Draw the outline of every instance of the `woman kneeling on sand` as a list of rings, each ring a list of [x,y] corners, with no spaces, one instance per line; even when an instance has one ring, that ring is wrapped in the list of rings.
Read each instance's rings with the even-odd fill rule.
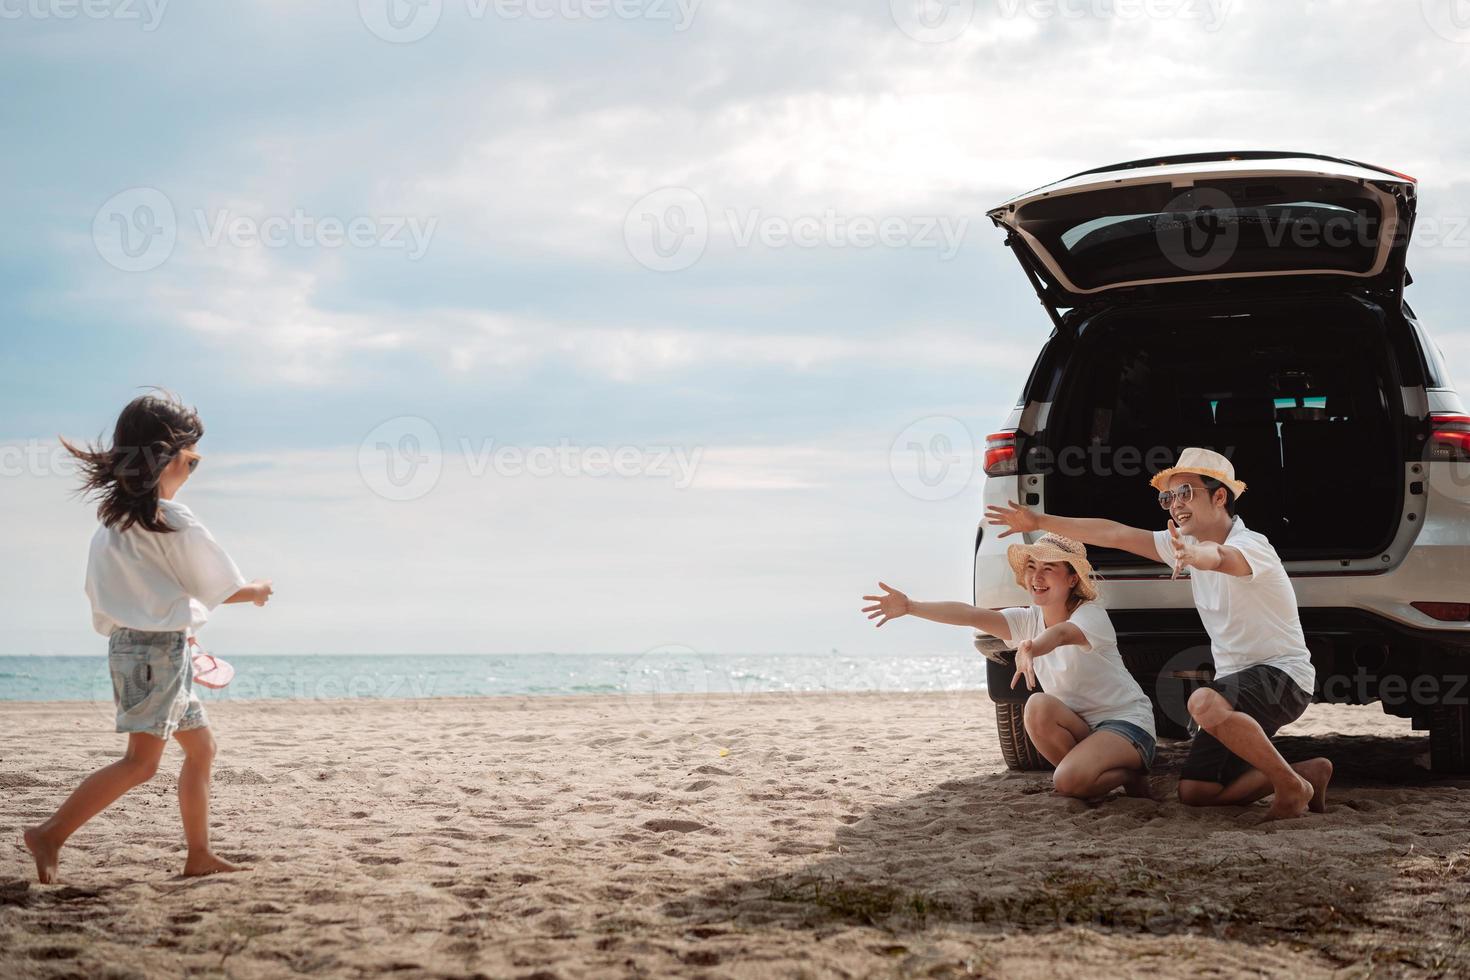
[[[1054,787],[1059,794],[1086,799],[1098,798],[1121,786],[1129,796],[1151,797],[1147,774],[1156,746],[1151,702],[1123,664],[1110,618],[1096,601],[1098,595],[1084,546],[1060,535],[1046,534],[1034,545],[1012,545],[1007,553],[1018,583],[1031,594],[1032,605],[995,611],[960,602],[918,602],[880,582],[884,594],[863,596],[874,604],[863,608],[879,625],[907,614],[940,623],[973,627],[1017,646],[1014,686],[1023,676],[1033,692],[1039,679],[1044,693],[1033,694],[1026,702],[1023,725],[1038,751],[1055,766]]]

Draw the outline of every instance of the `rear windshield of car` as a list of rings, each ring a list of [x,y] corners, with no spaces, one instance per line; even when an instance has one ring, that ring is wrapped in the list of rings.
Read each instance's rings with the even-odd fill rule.
[[[1383,227],[1383,208],[1376,191],[1350,182],[1310,177],[1266,177],[1215,181],[1183,189],[1160,184],[1113,187],[1037,200],[1021,208],[1016,218],[1022,228],[1037,239],[1075,286],[1086,291],[1124,282],[1312,270],[1364,275],[1375,271],[1382,241],[1396,230]]]

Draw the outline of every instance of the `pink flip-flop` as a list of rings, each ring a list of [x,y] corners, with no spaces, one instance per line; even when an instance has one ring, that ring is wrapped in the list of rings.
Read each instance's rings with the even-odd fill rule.
[[[194,652],[192,658],[194,683],[210,689],[223,689],[233,680],[235,670],[229,663],[203,650],[195,638],[191,636],[188,642]]]

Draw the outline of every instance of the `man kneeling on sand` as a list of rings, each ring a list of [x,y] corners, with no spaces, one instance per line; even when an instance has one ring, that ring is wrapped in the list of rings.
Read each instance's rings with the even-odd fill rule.
[[[1316,675],[1303,636],[1294,591],[1279,556],[1265,536],[1247,529],[1235,512],[1235,502],[1245,489],[1228,458],[1206,449],[1189,448],[1182,453],[1178,464],[1152,478],[1161,507],[1170,514],[1168,530],[1149,531],[1102,519],[1069,518],[1040,514],[1016,503],[988,508],[988,523],[1009,528],[1001,536],[1039,530],[1065,535],[1090,545],[1123,550],[1174,566],[1174,579],[1188,567],[1194,601],[1211,642],[1216,672],[1212,682],[1191,694],[1187,710],[1200,727],[1180,775],[1179,798],[1186,805],[1241,805],[1273,796],[1267,819],[1288,818],[1325,810],[1332,765],[1325,757],[1289,765],[1270,740],[1277,730],[1300,716],[1312,700]]]

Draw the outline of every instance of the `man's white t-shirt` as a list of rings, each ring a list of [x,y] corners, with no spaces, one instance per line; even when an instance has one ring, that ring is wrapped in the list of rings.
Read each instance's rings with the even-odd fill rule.
[[[1095,602],[1085,602],[1070,614],[1069,621],[1083,633],[1087,645],[1063,645],[1033,661],[1035,674],[1045,692],[1058,698],[1093,727],[1105,720],[1127,721],[1155,736],[1153,712],[1149,699],[1125,667],[1118,649],[1116,635],[1107,612]],[[1046,628],[1042,608],[1034,606],[1001,609],[1009,627],[1013,644],[1035,639]]]
[[[1250,530],[1236,516],[1224,544],[1239,551],[1252,569],[1249,575],[1235,576],[1222,572],[1188,568],[1194,601],[1211,643],[1217,678],[1228,676],[1253,666],[1264,664],[1285,672],[1308,695],[1314,692],[1315,673],[1301,627],[1295,592],[1278,554],[1265,536]],[[1160,560],[1172,567],[1175,559],[1169,530],[1154,531],[1154,541]],[[1193,535],[1180,534],[1185,543],[1195,543]]]
[[[105,637],[120,627],[161,633],[201,627],[212,610],[248,583],[233,561],[185,505],[169,500],[159,500],[160,510],[173,533],[152,532],[135,524],[123,533],[101,525],[92,538],[87,568],[85,590],[91,603],[94,628]]]

